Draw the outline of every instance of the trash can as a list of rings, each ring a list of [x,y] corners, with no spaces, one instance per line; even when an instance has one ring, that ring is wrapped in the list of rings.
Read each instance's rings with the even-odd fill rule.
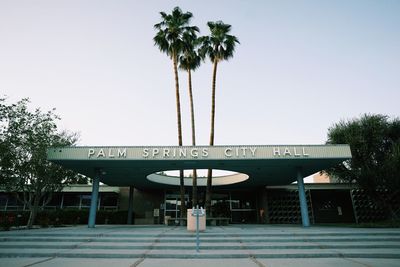
[[[196,231],[196,216],[194,215],[192,215],[192,209],[188,209],[187,212],[187,230],[190,231]],[[205,231],[206,229],[206,215],[204,214],[203,216],[199,216],[199,231]],[[205,210],[204,211],[205,213]]]

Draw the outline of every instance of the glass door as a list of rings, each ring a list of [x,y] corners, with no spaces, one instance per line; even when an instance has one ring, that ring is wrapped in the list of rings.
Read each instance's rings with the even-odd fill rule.
[[[248,192],[232,192],[231,195],[230,200],[232,219],[232,223],[256,223],[257,221],[256,198],[256,194],[252,194]]]
[[[180,211],[181,205],[180,195],[176,194],[166,194],[165,197],[165,203],[164,218],[168,219],[169,218],[173,219],[174,218],[176,219],[181,217]],[[189,199],[188,195],[185,195],[185,200],[187,205]],[[186,214],[183,214],[182,217],[186,217]]]

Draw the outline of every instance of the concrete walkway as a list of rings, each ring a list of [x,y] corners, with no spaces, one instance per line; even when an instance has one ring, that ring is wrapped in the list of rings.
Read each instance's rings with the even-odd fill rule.
[[[344,266],[400,266],[400,229],[388,229],[325,227],[314,226],[307,228],[296,226],[260,225],[237,225],[222,227],[208,227],[206,232],[200,234],[200,252],[196,252],[194,233],[187,232],[184,227],[146,226],[113,226],[107,225],[89,229],[85,226],[0,232],[0,266],[110,266],[114,267],[123,266],[192,266],[274,266]]]

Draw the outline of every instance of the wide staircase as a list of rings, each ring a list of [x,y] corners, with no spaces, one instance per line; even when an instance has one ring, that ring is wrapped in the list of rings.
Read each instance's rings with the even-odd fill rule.
[[[265,225],[233,225],[221,227],[208,227],[206,231],[200,234],[200,244],[198,253],[196,250],[195,233],[188,232],[182,227],[152,226],[99,226],[94,229],[89,229],[83,226],[71,227],[25,230],[16,230],[5,232],[0,232],[0,258],[23,257],[30,258],[34,257],[47,258],[105,258],[112,259],[135,258],[139,260],[155,258],[162,259],[230,259],[249,258],[253,259],[280,258],[359,258],[400,259],[400,229],[387,229],[328,227],[313,226],[309,228],[303,228],[299,226]]]

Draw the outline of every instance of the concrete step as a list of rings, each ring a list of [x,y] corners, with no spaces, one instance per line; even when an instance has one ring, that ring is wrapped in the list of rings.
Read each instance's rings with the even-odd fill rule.
[[[400,238],[385,237],[379,238],[352,238],[348,237],[334,238],[295,238],[297,237],[281,239],[268,238],[240,239],[235,238],[231,239],[203,238],[200,236],[201,243],[225,243],[229,242],[246,243],[283,243],[281,242],[290,243],[300,243],[304,242],[319,243],[342,242],[348,243],[357,242],[400,242]],[[117,243],[150,243],[154,242],[159,243],[191,243],[195,242],[195,238],[179,239],[173,239],[159,238],[153,239],[131,238],[127,239],[107,238],[58,238],[16,238],[11,237],[7,238],[0,238],[0,242],[38,242],[56,242],[60,243],[69,242],[76,242],[80,243],[85,242]]]
[[[227,251],[224,253],[204,253],[204,251],[197,252],[195,251],[188,253],[173,252],[171,253],[161,253],[155,252],[151,253],[147,252],[139,253],[120,251],[114,253],[104,252],[89,252],[85,253],[67,252],[51,252],[53,251],[41,252],[27,250],[19,253],[13,252],[0,252],[0,258],[21,257],[27,257],[32,258],[36,257],[43,258],[71,258],[112,259],[135,258],[147,258],[154,259],[158,258],[163,259],[218,259],[241,258],[321,258],[375,258],[400,259],[400,251],[390,252],[374,252],[370,251],[366,252],[349,252],[343,253],[331,251],[311,251],[308,253],[304,253],[304,251],[287,251],[279,253],[232,253],[232,251]]]
[[[65,245],[54,243],[49,244],[34,244],[30,245],[24,244],[0,244],[0,249],[25,249],[33,247],[37,249],[96,249],[119,250],[123,249],[128,250],[149,250],[147,249],[156,250],[193,250],[197,247],[193,244],[187,245],[159,245],[155,244],[139,245],[122,245],[118,244],[106,245],[87,243],[89,244],[78,244],[80,245],[73,244]],[[310,244],[290,245],[292,244],[284,245],[281,244],[277,245],[245,245],[231,244],[219,246],[210,245],[202,243],[199,247],[203,250],[241,250],[245,249],[258,250],[264,250],[301,249],[305,250],[310,249],[355,249],[353,248],[362,249],[374,249],[387,248],[400,249],[400,244],[356,244],[347,245],[318,244],[314,245]]]
[[[117,232],[117,230],[99,231],[96,229],[87,229],[64,230],[64,228],[49,228],[48,231],[38,230],[24,230],[16,231],[0,232],[0,237],[63,237],[67,236],[72,237],[102,237],[135,238],[139,237],[148,238],[152,238],[160,236],[171,238],[186,238],[195,236],[195,232],[189,232],[184,228],[170,229],[164,228],[151,232],[144,232],[139,229],[132,228],[131,230],[126,230]],[[216,230],[207,228],[208,231],[199,233],[204,237],[217,237],[221,238],[244,237],[248,238],[264,236],[271,237],[320,237],[327,236],[331,237],[344,236],[348,237],[367,236],[395,236],[400,237],[400,232],[394,229],[390,229],[386,231],[373,229],[369,230],[364,228],[364,229],[353,228],[352,230],[343,231],[323,231],[311,229],[307,229],[308,231],[284,231],[260,230],[254,231],[251,233],[241,230],[232,231],[232,230],[219,229],[220,232],[216,232]]]
[[[182,227],[157,227],[153,228],[120,227],[108,227],[92,229],[73,227],[74,228],[46,229],[27,231],[0,232],[0,258],[16,257],[35,258],[55,258],[59,257],[68,258],[97,259],[95,258],[110,259],[150,258],[155,259],[194,259],[267,258],[375,258],[400,259],[400,230],[394,229],[360,229],[338,228],[277,228],[256,228],[220,227],[208,228],[206,233],[200,233],[200,252],[196,252],[195,239],[195,234],[188,232]]]
[[[400,237],[400,232],[393,231],[395,232],[355,232],[351,233],[347,232],[321,233],[251,233],[247,234],[241,233],[239,234],[234,232],[230,233],[200,233],[202,237],[223,238],[237,238],[244,237],[248,238],[264,236],[269,237],[320,237],[324,236],[335,237],[359,237],[357,236],[366,237],[385,236]],[[101,233],[97,234],[83,233],[37,233],[20,231],[22,232],[10,232],[2,233],[0,237],[71,237],[91,238],[102,237],[134,238],[142,237],[145,238],[154,238],[160,236],[156,234],[130,233],[131,234],[108,233]],[[190,238],[195,236],[195,233],[187,232],[188,233],[172,234],[162,234],[162,237],[175,238]]]

